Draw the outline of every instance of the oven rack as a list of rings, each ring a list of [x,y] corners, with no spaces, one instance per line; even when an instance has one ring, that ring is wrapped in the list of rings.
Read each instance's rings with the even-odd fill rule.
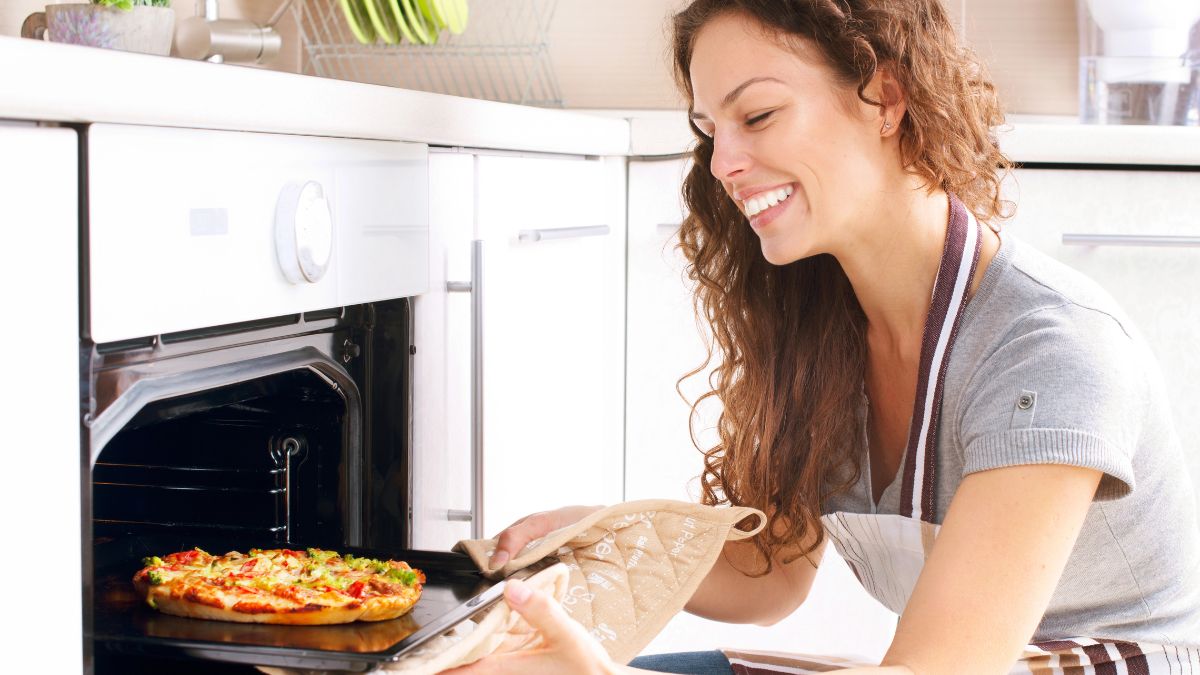
[[[457,36],[443,30],[434,45],[359,43],[351,32],[337,0],[299,0],[291,6],[302,45],[303,73],[323,77],[473,98],[546,107],[563,107],[563,101],[549,52],[547,35],[558,0],[476,0],[470,4],[469,20],[465,31]]]

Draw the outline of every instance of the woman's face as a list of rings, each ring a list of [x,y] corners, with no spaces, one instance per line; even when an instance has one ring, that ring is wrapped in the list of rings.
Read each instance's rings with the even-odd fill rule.
[[[860,102],[855,91],[840,84],[807,42],[799,52],[774,40],[751,19],[731,12],[705,24],[696,38],[690,69],[694,98],[692,118],[698,127],[713,139],[714,151],[710,168],[759,236],[764,257],[777,266],[823,252],[838,255],[864,236],[863,223],[883,185],[889,156],[881,131],[884,121],[880,108]]]

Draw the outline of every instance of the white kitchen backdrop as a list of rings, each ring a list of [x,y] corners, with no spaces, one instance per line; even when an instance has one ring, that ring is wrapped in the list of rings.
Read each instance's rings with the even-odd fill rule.
[[[509,147],[503,139],[481,149],[430,139],[431,289],[418,300],[417,380],[426,386],[416,403],[415,444],[428,450],[415,470],[419,491],[417,547],[444,548],[471,533],[462,512],[470,510],[472,325],[471,294],[450,291],[448,282],[469,282],[484,298],[482,363],[485,456],[483,528],[488,535],[529,512],[568,503],[603,503],[648,497],[695,498],[700,459],[689,434],[687,405],[676,390],[677,379],[705,357],[674,235],[682,216],[678,187],[687,163],[682,114],[646,115],[631,109],[633,143],[627,155]],[[1181,162],[1163,135],[1121,134],[1123,149],[1101,158],[1087,153],[1117,137],[1106,133],[1097,142],[1063,118],[1050,125],[1026,118],[1018,126],[1043,128],[1038,146],[1021,145],[1014,159],[1063,165],[1017,170],[1005,187],[1021,204],[1007,230],[1089,274],[1116,296],[1146,335],[1161,361],[1194,476],[1200,474],[1200,351],[1195,348],[1200,329],[1198,248],[1066,245],[1063,234],[1200,237],[1200,154]],[[571,108],[670,109],[679,106],[667,65],[666,18],[682,0],[560,0],[548,39],[564,103]],[[955,0],[947,6],[968,42],[985,58],[1011,111],[1074,116],[1077,106],[1077,29],[1074,0]],[[722,625],[681,614],[649,648],[651,652],[742,646],[872,656],[883,654],[896,618],[867,596],[831,548],[808,603],[773,628]],[[407,101],[375,109],[378,131],[346,102],[321,101],[331,115],[344,114],[354,134],[396,137],[396,121],[412,111]],[[23,16],[44,6],[44,0],[1,0],[0,35],[16,35]],[[274,13],[276,1],[223,0],[222,15],[263,21]],[[294,24],[280,23],[286,45],[274,70],[300,72],[305,61]],[[492,138],[511,139],[503,116],[472,110],[453,121],[488,128]],[[293,133],[321,133],[297,128],[316,119],[299,113],[277,123]],[[717,409],[709,405],[695,423],[703,446]],[[683,394],[692,398],[703,390],[703,375],[682,383]],[[193,1],[175,2],[180,17],[195,13]],[[481,275],[472,279],[474,249],[482,254]],[[72,111],[70,120],[86,120],[86,111]],[[537,134],[547,127],[528,125],[523,133]],[[304,88],[289,79],[288,96]],[[466,109],[456,102],[438,110]]]

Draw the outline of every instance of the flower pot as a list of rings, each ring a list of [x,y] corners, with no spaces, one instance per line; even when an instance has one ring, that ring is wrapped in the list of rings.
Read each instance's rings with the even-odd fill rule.
[[[175,27],[175,12],[169,7],[137,6],[129,10],[79,3],[75,4],[52,4],[46,6],[46,11],[36,13],[27,18],[22,28],[22,36],[47,39],[54,42],[89,46],[160,55],[169,55],[171,49]]]

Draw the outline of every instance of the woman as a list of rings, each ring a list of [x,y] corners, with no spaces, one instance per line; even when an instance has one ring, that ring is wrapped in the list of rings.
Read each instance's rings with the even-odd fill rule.
[[[1002,217],[998,170],[1008,167],[989,131],[1003,121],[994,91],[956,37],[938,0],[696,0],[675,17],[674,58],[698,142],[684,192],[690,212],[679,237],[721,357],[713,392],[723,403],[718,445],[705,454],[704,502],[753,505],[769,513],[769,527],[750,544],[730,543],[686,609],[720,621],[771,624],[803,603],[827,542],[832,541],[873,596],[901,615],[895,636],[877,673],[1007,673],[1030,642],[1052,652],[1079,638],[1099,672],[1166,672],[1200,661],[1200,560],[1194,501],[1153,359],[1115,303],[1094,284],[992,228]],[[615,672],[627,669],[613,664],[552,602],[516,583],[507,598],[548,640],[541,650],[482,660],[462,673]],[[529,517],[504,531],[493,563],[498,566],[528,541],[591,511],[576,507]],[[640,658],[631,665],[669,672],[732,672],[728,660],[716,653]]]

